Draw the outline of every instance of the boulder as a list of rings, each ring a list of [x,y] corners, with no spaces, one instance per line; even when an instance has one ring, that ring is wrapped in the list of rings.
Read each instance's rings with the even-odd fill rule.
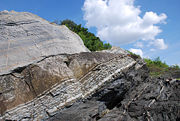
[[[2,11],[1,13],[0,11],[0,74],[6,74],[10,72],[14,69],[18,67],[22,67],[31,63],[36,62],[44,58],[45,56],[54,55],[65,53],[70,54],[82,52],[89,52],[89,50],[84,46],[83,42],[79,36],[73,32],[69,30],[66,26],[61,26],[53,24],[31,13],[25,12],[6,11]]]

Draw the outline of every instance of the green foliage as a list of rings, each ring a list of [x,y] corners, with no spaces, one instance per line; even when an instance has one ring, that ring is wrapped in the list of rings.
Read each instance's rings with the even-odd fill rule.
[[[173,70],[179,70],[180,68],[178,65],[170,66],[166,64],[166,63],[161,61],[159,57],[155,58],[154,60],[148,59],[145,58],[144,60],[147,64],[147,65],[150,70],[150,75],[154,77],[160,76]]]
[[[170,69],[175,69],[176,70],[180,69],[180,67],[178,65],[177,65],[170,66]]]
[[[159,57],[155,58],[154,60],[148,59],[144,59],[147,64],[147,66],[154,66],[162,68],[168,68],[169,67],[166,63],[161,61]]]
[[[105,43],[104,46],[105,49],[109,49],[113,47],[108,43]]]
[[[60,22],[56,21],[55,22],[56,24],[65,25],[72,31],[76,33],[80,36],[83,41],[85,46],[91,51],[98,51],[107,49],[111,49],[112,46],[108,43],[103,43],[100,39],[100,38],[95,36],[93,33],[89,32],[87,28],[82,27],[81,23],[80,25],[78,25],[72,21],[67,19]]]

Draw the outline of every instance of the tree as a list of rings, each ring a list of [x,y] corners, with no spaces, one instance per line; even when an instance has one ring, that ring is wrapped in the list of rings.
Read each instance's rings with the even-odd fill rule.
[[[74,22],[71,20],[67,19],[62,21],[61,20],[60,25],[65,25],[72,31],[76,33],[80,36],[83,41],[85,46],[91,51],[98,51],[106,49],[110,49],[112,47],[109,43],[105,43],[105,44],[101,41],[99,37],[96,37],[93,33],[89,32],[87,28],[82,27],[82,25],[80,24],[78,25]]]

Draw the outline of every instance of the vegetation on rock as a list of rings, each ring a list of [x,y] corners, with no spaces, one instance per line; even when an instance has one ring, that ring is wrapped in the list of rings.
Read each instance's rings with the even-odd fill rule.
[[[161,61],[159,57],[157,57],[157,58],[153,60],[145,58],[144,60],[147,64],[147,65],[150,70],[150,75],[153,76],[159,76],[164,73],[164,72],[168,70],[169,66],[164,62]]]
[[[72,31],[76,33],[80,36],[84,43],[87,48],[91,51],[98,51],[107,49],[111,49],[112,46],[108,43],[103,43],[100,39],[100,38],[95,36],[93,33],[89,32],[87,28],[81,26],[83,25],[80,24],[78,25],[74,22],[70,20],[66,19],[67,20],[59,21],[55,21],[54,23],[61,25],[65,25]],[[150,71],[150,75],[153,77],[158,77],[164,75],[171,74],[177,71],[179,71],[178,74],[180,71],[180,67],[177,65],[170,66],[166,64],[167,63],[161,61],[159,57],[158,57],[153,60],[154,59],[150,59],[144,58],[144,60],[147,64],[147,68],[148,67]],[[134,60],[142,58],[138,55],[129,51],[128,51],[131,57],[136,59]]]
[[[103,43],[100,39],[100,38],[95,36],[93,33],[89,32],[87,28],[81,26],[83,25],[80,24],[78,25],[74,22],[70,20],[67,19],[60,22],[58,21],[53,22],[60,25],[65,25],[72,31],[76,33],[80,36],[83,41],[85,46],[91,51],[98,51],[107,49],[111,49],[112,46],[108,43]]]
[[[132,58],[136,60],[137,59],[141,59],[141,56],[136,54],[132,52],[127,50],[127,51],[130,55]]]
[[[163,76],[165,75],[167,76],[178,75],[180,72],[180,67],[178,65],[174,65],[170,66],[165,63],[167,62],[162,62],[160,58],[161,57],[158,57],[154,59],[150,59],[144,58],[145,63],[146,62],[148,69],[149,67],[150,72],[150,76],[155,77]],[[140,56],[129,51],[128,51],[132,58],[138,59],[136,58],[141,58]],[[180,78],[180,76],[179,74],[178,79]],[[178,73],[178,74],[174,74],[177,73]]]
[[[144,60],[147,64],[147,65],[150,70],[150,75],[154,77],[160,76],[164,75],[163,76],[168,74],[168,76],[171,76],[172,74],[178,72],[176,71],[180,72],[180,67],[177,65],[170,66],[166,64],[167,63],[161,61],[159,57],[155,58],[154,60],[148,59],[145,58]]]

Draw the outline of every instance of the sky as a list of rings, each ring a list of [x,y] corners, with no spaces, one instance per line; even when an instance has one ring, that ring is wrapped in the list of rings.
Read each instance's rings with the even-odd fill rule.
[[[116,0],[28,0],[0,0],[0,11],[7,10],[14,10],[20,12],[24,12],[24,11],[33,13],[49,21],[69,19],[74,20],[77,24],[81,24],[86,27],[103,41],[111,43],[113,46],[117,46],[131,51],[142,56],[142,57],[154,59],[154,58],[159,57],[169,65],[178,64],[180,65],[180,18],[179,14],[180,8],[180,0]]]

